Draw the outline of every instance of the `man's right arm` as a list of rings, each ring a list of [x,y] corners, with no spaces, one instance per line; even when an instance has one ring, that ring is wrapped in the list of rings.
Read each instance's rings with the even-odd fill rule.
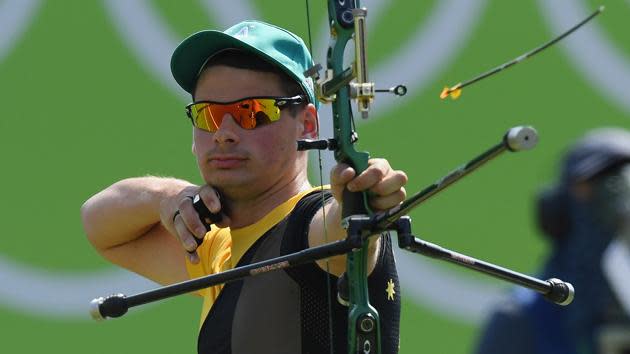
[[[177,195],[194,195],[200,188],[186,181],[171,178],[153,177],[125,178],[93,196],[82,205],[81,214],[88,240],[102,256],[111,262],[162,284],[170,284],[188,279],[185,263],[186,251],[178,239],[169,232],[162,221],[164,217],[172,219],[176,206]]]

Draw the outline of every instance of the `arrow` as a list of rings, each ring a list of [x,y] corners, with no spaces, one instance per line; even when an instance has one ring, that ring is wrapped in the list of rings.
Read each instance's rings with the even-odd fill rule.
[[[468,86],[488,77],[498,73],[523,61],[550,47],[575,31],[590,21],[602,12],[606,8],[602,5],[594,12],[586,18],[571,28],[555,38],[547,42],[542,45],[527,52],[510,61],[496,67],[474,78],[462,83],[461,82],[451,87],[445,87],[440,94],[440,98],[443,99],[450,96],[454,100],[461,96],[461,91],[464,87]]]

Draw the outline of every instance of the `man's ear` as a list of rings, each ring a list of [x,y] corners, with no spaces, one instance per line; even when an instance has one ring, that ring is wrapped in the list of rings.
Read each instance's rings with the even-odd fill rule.
[[[309,103],[302,111],[300,116],[301,128],[301,138],[317,139],[318,135],[318,127],[319,129],[318,120],[318,114],[317,110],[313,104]]]

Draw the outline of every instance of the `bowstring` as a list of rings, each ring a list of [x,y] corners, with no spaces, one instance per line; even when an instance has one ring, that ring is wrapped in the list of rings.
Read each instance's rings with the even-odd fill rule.
[[[329,349],[330,347],[330,354],[334,353],[333,327],[332,318],[331,280],[331,276],[328,259],[325,260],[326,274],[326,280],[328,292],[327,293],[327,301],[329,317],[328,327],[330,342]],[[323,172],[322,155],[320,149],[317,149],[317,154],[319,171],[320,191],[322,206],[322,213],[324,238],[324,242],[328,244],[327,225],[325,202]],[[306,4],[307,29],[308,37],[308,47],[312,57],[313,56],[312,41],[310,15],[310,4],[309,0],[305,0]],[[318,112],[316,121],[317,131],[317,139],[320,139],[320,133],[319,112]]]

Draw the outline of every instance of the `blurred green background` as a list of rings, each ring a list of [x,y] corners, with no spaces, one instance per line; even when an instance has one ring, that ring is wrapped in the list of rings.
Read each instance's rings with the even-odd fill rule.
[[[222,28],[246,16],[268,21],[307,37],[305,4],[301,1],[107,0],[0,0],[0,150],[2,155],[0,269],[0,325],[3,329],[0,351],[7,353],[195,353],[200,300],[185,296],[133,311],[124,318],[96,324],[87,317],[89,299],[112,292],[132,293],[135,288],[120,288],[118,280],[130,278],[100,259],[85,240],[78,209],[89,196],[123,177],[149,174],[174,176],[200,182],[190,150],[190,128],[182,110],[187,99],[168,78],[169,51],[188,34],[204,28]],[[532,202],[537,189],[555,178],[557,160],[568,144],[592,127],[611,125],[629,127],[630,97],[627,87],[630,69],[630,0],[604,1],[608,9],[585,29],[565,42],[497,76],[464,90],[459,101],[438,99],[442,86],[455,84],[517,56],[546,41],[578,22],[601,3],[596,1],[400,0],[368,2],[369,63],[376,73],[378,88],[407,83],[410,92],[403,98],[378,96],[372,119],[359,125],[360,145],[409,173],[409,193],[420,189],[497,142],[510,126],[525,124],[537,127],[541,144],[531,152],[503,156],[412,213],[415,234],[431,242],[526,273],[534,273],[547,250],[532,219]],[[424,278],[406,263],[401,286],[404,298],[400,353],[466,353],[472,350],[486,307],[480,307],[467,291],[443,296],[456,299],[450,311],[406,290],[413,285],[422,287]],[[426,261],[415,266],[439,270],[456,280],[494,289],[507,289],[506,285],[451,266]],[[313,43],[317,51],[326,43],[324,1],[310,1]],[[395,62],[407,53],[406,65]]]

